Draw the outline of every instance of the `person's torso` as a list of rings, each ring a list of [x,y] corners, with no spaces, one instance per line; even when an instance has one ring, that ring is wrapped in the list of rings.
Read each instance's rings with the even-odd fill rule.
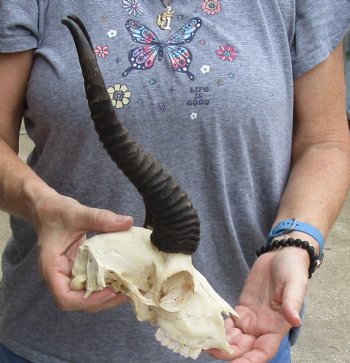
[[[293,1],[265,1],[176,0],[172,2],[173,16],[170,22],[171,30],[161,30],[157,24],[157,18],[165,9],[161,1],[126,0],[118,1],[73,0],[69,1],[40,1],[39,42],[27,91],[25,118],[27,131],[36,146],[28,161],[30,166],[50,185],[60,193],[74,197],[81,203],[134,216],[137,225],[143,225],[144,211],[141,197],[112,162],[100,143],[92,123],[85,95],[82,76],[72,37],[60,20],[70,14],[79,16],[87,28],[112,101],[120,118],[133,136],[167,168],[191,198],[201,220],[201,241],[193,263],[208,279],[216,291],[232,304],[236,302],[256,249],[261,245],[272,222],[289,170],[291,141],[293,80],[290,50],[294,30],[295,12]],[[33,310],[24,312],[33,333],[32,338],[25,337],[26,327],[19,338],[34,350],[41,350],[40,336],[47,336],[46,355],[56,351],[56,359],[90,362],[111,362],[111,357],[119,355],[121,361],[137,362],[142,353],[142,362],[178,361],[178,356],[160,349],[147,328],[132,319],[128,307],[90,317],[79,313],[62,313],[54,306],[48,293],[41,300],[37,297],[45,292],[45,287],[33,265],[36,257],[35,235],[30,226],[18,219],[12,219],[14,236],[5,253],[5,264],[9,278],[4,287],[22,276],[30,288],[24,292],[14,311],[26,310],[24,306],[30,304]],[[2,324],[6,324],[9,336],[17,324],[6,316]],[[102,355],[100,340],[105,347]]]

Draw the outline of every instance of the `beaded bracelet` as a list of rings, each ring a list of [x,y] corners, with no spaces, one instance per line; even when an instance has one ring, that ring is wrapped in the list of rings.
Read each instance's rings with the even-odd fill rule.
[[[310,260],[310,264],[308,272],[309,274],[309,280],[311,277],[315,270],[318,265],[318,257],[313,246],[310,245],[309,242],[298,239],[288,238],[290,239],[275,240],[265,246],[263,246],[258,250],[256,252],[256,256],[258,257],[263,254],[271,251],[275,249],[291,246],[299,247],[304,249],[308,252]]]

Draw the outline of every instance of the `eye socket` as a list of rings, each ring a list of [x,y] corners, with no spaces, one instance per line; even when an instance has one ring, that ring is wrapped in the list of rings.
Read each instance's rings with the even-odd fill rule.
[[[164,283],[159,291],[158,296],[159,305],[165,310],[171,312],[176,312],[181,310],[187,303],[194,293],[194,283],[193,276],[187,271],[181,271],[169,277]]]

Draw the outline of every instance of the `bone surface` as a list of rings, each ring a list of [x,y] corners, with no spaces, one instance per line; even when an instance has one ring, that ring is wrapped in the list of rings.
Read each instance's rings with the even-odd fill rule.
[[[227,341],[225,332],[223,316],[237,315],[233,308],[218,295],[199,271],[194,268],[191,256],[187,254],[160,252],[150,241],[151,230],[138,227],[133,227],[126,231],[100,234],[87,240],[80,247],[73,266],[71,286],[72,290],[86,290],[86,298],[95,291],[110,287],[116,291],[128,296],[134,307],[138,321],[147,321],[158,328],[155,334],[156,339],[164,346],[183,356],[196,359],[203,350],[214,348],[231,354],[232,350]]]

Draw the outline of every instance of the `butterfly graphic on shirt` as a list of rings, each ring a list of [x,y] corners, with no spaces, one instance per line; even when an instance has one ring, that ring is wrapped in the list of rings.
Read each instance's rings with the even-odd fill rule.
[[[133,41],[142,45],[136,48],[131,49],[128,54],[128,58],[131,66],[122,73],[122,76],[127,76],[133,70],[148,70],[152,68],[157,57],[160,62],[163,58],[164,50],[170,61],[173,71],[184,73],[192,80],[194,80],[194,76],[189,70],[192,60],[192,54],[190,50],[183,45],[192,41],[196,33],[203,23],[200,18],[196,17],[191,19],[165,41],[161,40],[152,30],[139,22],[132,19],[127,20],[126,27],[131,36]]]

